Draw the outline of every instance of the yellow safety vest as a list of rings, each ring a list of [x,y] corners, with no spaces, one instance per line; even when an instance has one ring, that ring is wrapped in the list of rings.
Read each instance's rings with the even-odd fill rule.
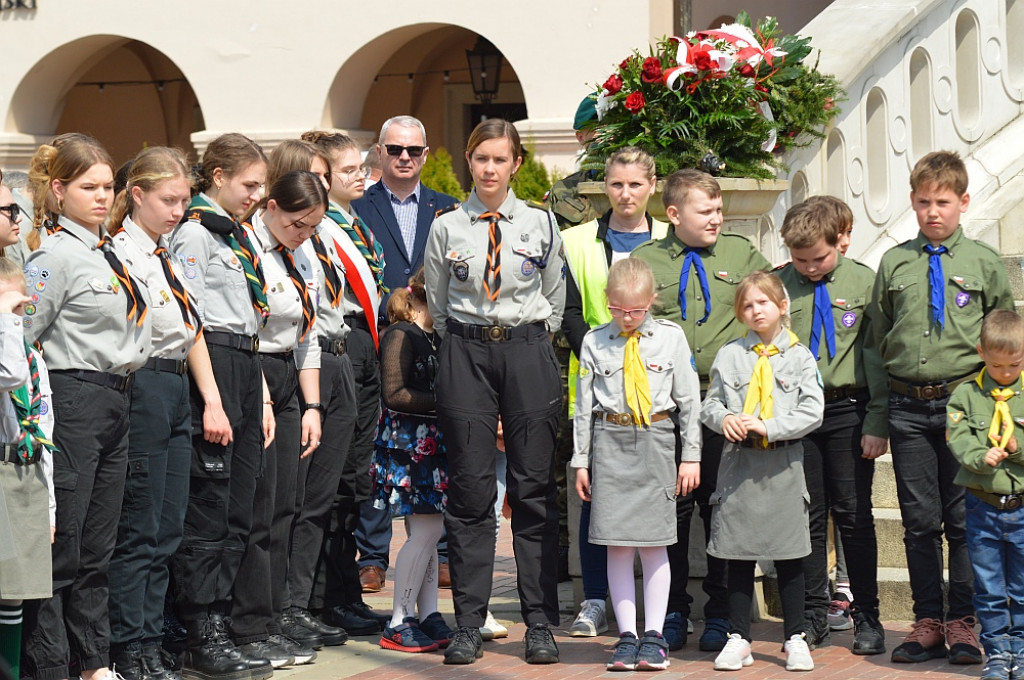
[[[598,221],[594,220],[565,230],[561,233],[566,261],[581,295],[584,318],[591,328],[606,324],[612,320],[607,304],[605,289],[607,284],[608,268],[604,241],[597,238]],[[579,360],[574,353],[570,357],[568,381],[569,401],[568,411],[570,419],[574,416],[576,390],[579,372]],[[652,218],[651,227],[652,240],[662,239],[667,235],[669,224]]]

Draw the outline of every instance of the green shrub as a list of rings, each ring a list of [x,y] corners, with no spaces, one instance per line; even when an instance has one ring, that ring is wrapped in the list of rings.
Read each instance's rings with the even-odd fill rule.
[[[467,192],[463,190],[453,169],[452,158],[445,148],[441,147],[432,152],[425,161],[421,175],[421,183],[430,189],[450,195],[461,201],[467,196]]]
[[[545,165],[536,158],[533,148],[524,148],[524,159],[511,186],[517,197],[524,200],[542,201],[545,195],[550,188],[552,183],[550,175]]]

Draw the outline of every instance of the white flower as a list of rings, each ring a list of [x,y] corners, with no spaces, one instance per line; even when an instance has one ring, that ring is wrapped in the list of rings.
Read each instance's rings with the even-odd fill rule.
[[[602,89],[601,93],[598,97],[595,103],[595,109],[599,121],[603,119],[604,115],[609,111],[617,106],[618,104],[614,99],[607,89]]]

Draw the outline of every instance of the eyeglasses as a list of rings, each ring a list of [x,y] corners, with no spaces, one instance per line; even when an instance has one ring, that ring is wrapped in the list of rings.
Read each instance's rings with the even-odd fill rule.
[[[16,203],[13,203],[8,205],[0,206],[0,212],[6,212],[10,221],[12,222],[17,222],[22,212],[23,212],[20,205]]]
[[[334,173],[340,177],[347,178],[362,177],[366,179],[370,177],[371,169],[365,166],[361,166],[337,171]]]
[[[403,151],[408,153],[411,158],[418,158],[423,154],[426,148],[425,146],[405,146],[393,144],[384,144],[388,156],[399,157],[402,155]]]
[[[613,317],[619,318],[627,315],[634,318],[644,315],[650,308],[650,305],[640,308],[630,309],[626,309],[609,305],[608,308]]]

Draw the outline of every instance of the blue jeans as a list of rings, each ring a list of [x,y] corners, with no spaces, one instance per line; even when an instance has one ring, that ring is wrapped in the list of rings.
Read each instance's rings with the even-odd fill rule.
[[[1002,651],[1016,653],[1024,651],[1024,508],[1013,510],[1000,510],[974,496],[968,490],[966,494],[966,539],[974,575],[974,607],[982,629],[980,640],[987,655]]]
[[[920,400],[890,392],[889,403],[890,438],[893,464],[904,531],[904,542],[916,620],[935,618],[940,620],[962,618],[973,614],[970,560],[965,539],[964,489],[953,481],[960,467],[945,442],[946,403],[948,399]],[[942,544],[943,534],[948,546],[948,610],[944,616],[942,580]]]

